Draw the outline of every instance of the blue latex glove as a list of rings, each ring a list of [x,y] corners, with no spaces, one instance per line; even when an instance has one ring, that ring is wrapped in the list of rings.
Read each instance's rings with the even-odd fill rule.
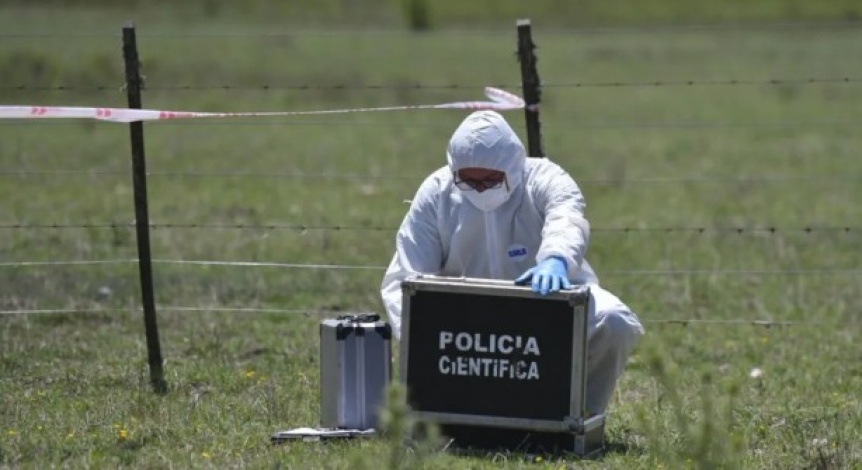
[[[558,291],[561,289],[568,289],[572,287],[568,279],[566,262],[562,258],[553,256],[546,259],[527,271],[515,280],[515,285],[525,285],[529,282],[533,291],[545,295],[550,292]]]

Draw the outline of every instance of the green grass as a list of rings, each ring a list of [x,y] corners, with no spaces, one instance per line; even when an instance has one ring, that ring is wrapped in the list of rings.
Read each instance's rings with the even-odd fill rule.
[[[861,91],[858,81],[827,83],[824,79],[861,78],[862,31],[857,27],[615,30],[565,33],[543,26],[635,24],[636,11],[565,23],[559,16],[533,16],[544,102],[541,115],[545,150],[582,184],[594,230],[589,256],[606,286],[635,309],[648,331],[620,384],[609,421],[610,453],[598,462],[540,461],[516,454],[470,457],[428,451],[404,455],[398,442],[386,439],[332,444],[269,445],[268,437],[275,431],[318,423],[318,311],[382,311],[377,290],[406,204],[424,175],[443,164],[445,144],[464,114],[453,110],[146,124],[150,217],[153,224],[240,225],[258,228],[156,228],[150,234],[156,259],[251,261],[367,266],[362,271],[200,266],[155,263],[155,281],[168,395],[150,393],[136,264],[0,267],[0,310],[72,309],[97,313],[0,315],[0,467],[208,467],[367,468],[399,465],[426,468],[555,468],[570,465],[592,468],[859,468],[862,464],[862,350],[859,334],[862,197],[859,123]],[[211,111],[309,110],[421,104],[481,99],[482,86],[504,84],[513,92],[519,83],[513,8],[507,3],[477,26],[483,33],[445,30],[446,18],[471,17],[470,8],[434,7],[436,31],[406,34],[394,1],[351,25],[387,28],[388,34],[269,34],[313,27],[299,16],[262,18],[253,11],[228,15],[213,1],[210,10],[86,8],[3,6],[0,24],[0,104],[125,106],[119,27],[134,18],[148,87],[142,100],[147,108]],[[0,225],[119,225],[112,228],[3,228],[0,261],[128,260],[136,257],[131,182],[127,126],[89,121],[0,121]],[[837,1],[817,12],[781,14],[790,3],[768,2],[724,16],[706,8],[699,17],[672,3],[650,2],[644,24],[703,24],[722,19],[772,21],[852,19]],[[320,2],[334,9],[304,12],[321,24],[349,24],[334,2]],[[792,322],[769,328],[748,323],[665,323],[665,319]],[[587,86],[598,83],[688,82],[691,86]],[[265,229],[260,225],[339,227],[343,230]],[[784,84],[709,85],[733,79]],[[617,230],[623,228],[702,227],[706,230]],[[457,89],[394,87],[413,84],[458,85]],[[774,231],[724,231],[729,227],[776,227]],[[251,313],[240,309],[286,309],[297,313]],[[506,114],[523,137],[521,113]],[[385,85],[381,88],[336,88],[343,84]],[[169,307],[199,307],[213,311],[181,311]],[[847,226],[849,231],[803,229]],[[68,86],[70,91],[32,90]]]

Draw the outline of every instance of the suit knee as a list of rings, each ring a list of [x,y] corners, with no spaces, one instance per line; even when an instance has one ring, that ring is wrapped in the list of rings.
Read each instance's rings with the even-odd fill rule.
[[[613,310],[600,313],[600,321],[601,329],[605,330],[604,333],[605,338],[613,344],[626,347],[626,349],[630,349],[634,347],[644,332],[640,323],[635,315],[627,311]]]

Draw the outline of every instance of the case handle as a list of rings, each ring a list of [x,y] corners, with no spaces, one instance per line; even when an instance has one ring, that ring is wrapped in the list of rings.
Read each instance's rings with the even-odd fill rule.
[[[371,323],[376,322],[380,320],[380,316],[376,314],[354,314],[352,315],[344,315],[336,317],[339,320],[346,320],[352,323]]]

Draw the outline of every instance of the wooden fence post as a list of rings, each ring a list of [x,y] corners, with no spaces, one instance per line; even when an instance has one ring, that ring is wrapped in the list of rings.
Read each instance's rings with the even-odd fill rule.
[[[535,45],[532,40],[531,31],[531,23],[529,19],[519,19],[516,24],[518,31],[518,56],[521,71],[523,96],[525,101],[525,115],[527,134],[527,148],[529,157],[545,158],[542,141],[539,117],[539,104],[541,100],[540,82],[536,67],[537,58],[534,53]]]

